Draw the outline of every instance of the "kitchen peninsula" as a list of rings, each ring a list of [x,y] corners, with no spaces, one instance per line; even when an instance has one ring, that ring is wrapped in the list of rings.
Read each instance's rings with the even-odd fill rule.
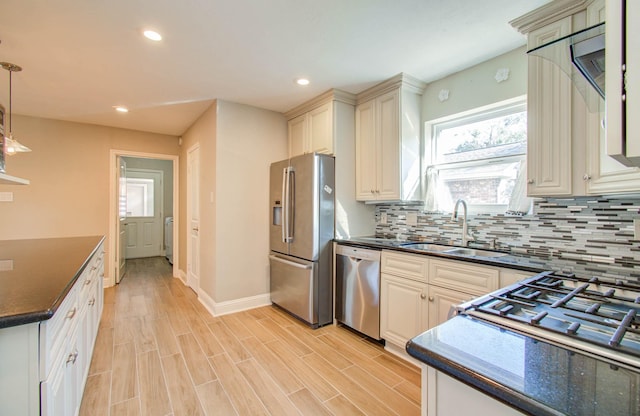
[[[103,304],[104,250],[104,236],[80,237],[0,241],[0,353],[3,358],[0,364],[0,414],[38,415],[77,414],[92,354]]]

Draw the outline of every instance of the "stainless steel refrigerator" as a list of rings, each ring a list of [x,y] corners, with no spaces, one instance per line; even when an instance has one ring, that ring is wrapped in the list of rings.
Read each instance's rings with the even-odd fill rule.
[[[334,187],[335,165],[333,156],[314,154],[307,154],[271,164],[270,172],[270,290],[272,302],[315,327],[321,326],[332,322],[332,240],[334,236]]]

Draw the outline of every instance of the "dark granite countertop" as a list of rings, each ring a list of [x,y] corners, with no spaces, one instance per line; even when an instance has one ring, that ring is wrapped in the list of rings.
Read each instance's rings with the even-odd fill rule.
[[[0,312],[0,328],[8,327],[47,320],[51,318],[77,279],[83,271],[100,243],[104,240],[104,236],[14,240],[0,240]]]
[[[525,413],[539,415],[640,415],[640,369],[618,365],[544,342],[464,315],[460,315],[410,340],[406,348],[409,354],[424,363],[479,390],[484,393]]]
[[[417,250],[407,246],[408,243],[418,243],[424,241],[415,241],[399,240],[370,237],[353,237],[346,239],[335,239],[334,241],[341,244],[370,247],[438,257],[454,260],[458,260],[498,267],[505,267],[535,273],[550,270],[550,259],[546,258],[542,258],[526,254],[506,253],[506,255],[499,257],[479,257],[434,251]],[[441,242],[435,241],[426,241],[426,243],[442,244]],[[452,246],[452,248],[461,248],[456,246]],[[563,267],[555,267],[560,270]]]

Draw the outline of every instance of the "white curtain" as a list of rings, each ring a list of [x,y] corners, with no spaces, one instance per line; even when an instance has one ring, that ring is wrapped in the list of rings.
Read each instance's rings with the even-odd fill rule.
[[[507,210],[507,214],[520,215],[524,215],[530,212],[532,205],[532,198],[527,196],[527,185],[526,181],[527,175],[527,169],[526,160],[522,160],[520,163],[520,168],[514,187]]]
[[[426,174],[426,191],[424,205],[424,212],[442,212],[448,209],[450,210],[452,205],[451,198],[447,189],[441,184],[438,172],[434,167],[428,167]]]

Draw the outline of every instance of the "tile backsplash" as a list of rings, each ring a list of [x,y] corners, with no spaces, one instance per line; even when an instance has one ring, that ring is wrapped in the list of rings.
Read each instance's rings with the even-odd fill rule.
[[[530,255],[548,264],[549,269],[571,271],[581,274],[613,277],[633,281],[640,281],[640,241],[634,239],[634,219],[640,220],[640,195],[631,197],[581,197],[566,199],[535,199],[533,214],[525,216],[493,215],[469,215],[468,220],[469,229],[476,240],[468,245]],[[377,205],[376,210],[376,233],[399,238],[443,242],[460,245],[462,232],[462,211],[459,212],[459,222],[451,221],[450,215],[423,212],[421,205]],[[386,213],[386,225],[380,222]],[[407,225],[415,222],[415,214],[417,219],[417,225]]]

